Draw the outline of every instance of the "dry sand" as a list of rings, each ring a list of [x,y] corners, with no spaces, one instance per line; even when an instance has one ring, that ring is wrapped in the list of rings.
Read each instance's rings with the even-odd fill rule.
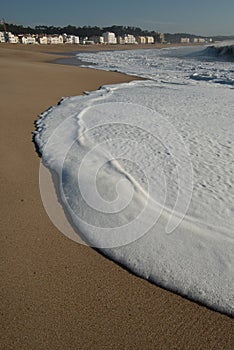
[[[131,81],[131,77],[121,74],[47,63],[55,57],[44,53],[50,51],[75,51],[75,47],[65,47],[11,46],[2,44],[0,48],[1,116],[1,170],[0,174],[1,192],[1,295],[1,337],[0,348],[6,349],[161,349],[233,349],[234,340],[233,329],[233,320],[226,316],[213,311],[160,288],[129,273],[91,248],[77,244],[62,235],[53,225],[48,218],[41,202],[38,183],[39,159],[35,151],[31,133],[34,129],[33,123],[39,113],[58,102],[62,96],[79,95],[85,90],[93,90],[104,84]]]

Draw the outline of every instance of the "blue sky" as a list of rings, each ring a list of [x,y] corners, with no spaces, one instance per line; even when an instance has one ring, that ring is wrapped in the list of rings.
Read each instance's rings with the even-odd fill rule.
[[[9,2],[5,1],[1,3],[0,17],[4,17],[7,22],[26,25],[35,25],[40,24],[60,26],[71,24],[78,26],[88,25],[107,26],[114,24],[121,25],[129,25],[138,26],[144,29],[150,29],[165,32],[187,32],[202,35],[234,35],[234,23],[233,19],[234,11],[234,0],[136,0],[132,1],[120,0],[91,0],[87,1],[69,0],[63,2],[52,0],[41,0],[36,2],[32,0],[12,0]]]

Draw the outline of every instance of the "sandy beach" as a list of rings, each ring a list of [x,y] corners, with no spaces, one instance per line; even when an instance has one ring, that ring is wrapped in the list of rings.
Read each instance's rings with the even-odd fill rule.
[[[40,159],[36,153],[32,138],[34,123],[39,114],[58,102],[62,97],[82,94],[84,92],[98,89],[101,85],[128,82],[136,78],[122,74],[51,63],[56,57],[48,52],[61,53],[69,53],[79,50],[94,50],[93,47],[83,48],[75,46],[27,46],[0,44],[1,104],[1,170],[0,174],[1,190],[1,323],[1,337],[0,348],[5,349],[168,349],[233,349],[234,339],[233,319],[167,291],[135,276],[89,247],[74,243],[59,232],[50,221],[43,207],[40,196],[38,179]]]

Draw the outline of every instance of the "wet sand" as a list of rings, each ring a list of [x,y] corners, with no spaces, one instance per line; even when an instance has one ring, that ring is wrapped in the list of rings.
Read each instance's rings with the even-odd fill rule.
[[[53,47],[7,45],[1,44],[0,49],[1,106],[1,123],[0,127],[1,159],[0,182],[1,186],[1,268],[0,272],[1,282],[0,304],[1,312],[1,349],[172,349],[232,349],[234,343],[233,322],[231,318],[208,309],[149,283],[133,275],[91,248],[74,243],[59,232],[50,221],[43,207],[40,197],[38,179],[40,161],[32,142],[33,123],[39,114],[56,103],[64,96],[78,95],[85,91],[98,89],[101,85],[125,82],[136,79],[122,74],[48,63],[56,58],[47,52],[74,52],[76,47],[61,46]]]

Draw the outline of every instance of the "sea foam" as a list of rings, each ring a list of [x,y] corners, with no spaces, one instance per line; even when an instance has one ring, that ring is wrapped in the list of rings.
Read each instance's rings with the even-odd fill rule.
[[[163,287],[200,302],[216,310],[234,315],[234,236],[233,232],[234,222],[234,151],[233,92],[232,86],[190,78],[192,72],[205,68],[207,73],[212,69],[209,62],[204,68],[204,62],[178,57],[181,51],[161,50],[116,52],[84,54],[84,59],[93,61],[103,69],[117,69],[125,72],[150,76],[153,80],[131,82],[127,84],[105,86],[84,96],[66,98],[58,105],[45,112],[38,121],[35,139],[47,167],[57,174],[59,181],[59,197],[74,226],[81,231],[86,243],[98,248],[106,255],[122,264],[135,273]],[[233,79],[233,74],[227,66],[221,67],[217,62],[215,69],[218,75],[222,70],[226,78]]]

